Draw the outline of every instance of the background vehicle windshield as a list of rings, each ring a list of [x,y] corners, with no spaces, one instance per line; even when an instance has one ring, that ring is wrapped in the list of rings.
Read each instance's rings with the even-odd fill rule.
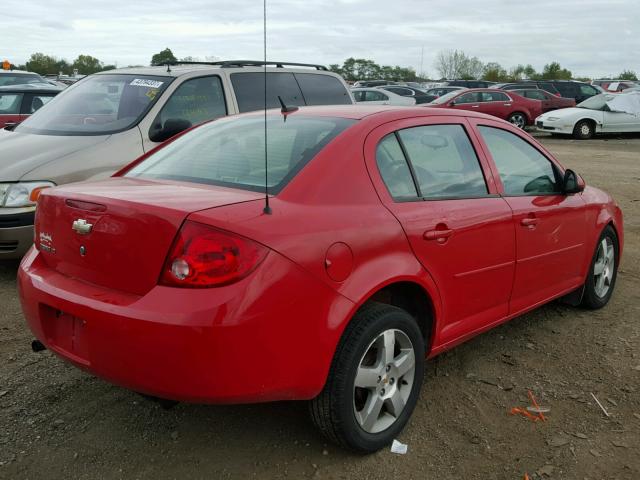
[[[166,77],[112,74],[91,76],[64,91],[41,109],[18,126],[15,130],[20,132],[49,135],[104,135],[126,130],[135,125],[162,93],[173,78]]]
[[[577,105],[579,108],[583,108],[595,110],[603,110],[605,106],[606,102],[612,100],[613,96],[610,94],[599,94],[588,99],[582,102]]]
[[[265,175],[264,119],[261,115],[218,120],[200,127],[181,137],[145,160],[128,172],[126,176],[168,179],[232,187],[258,191],[264,190]],[[356,121],[341,118],[309,117],[290,115],[286,118],[279,114],[269,116],[267,124],[268,154],[268,192],[274,194],[279,192],[297,172],[333,139]]]
[[[455,97],[460,94],[460,90],[455,90],[439,97],[431,102],[431,103],[436,104],[443,104],[448,102]]]
[[[31,73],[0,73],[0,86],[10,86],[30,84],[37,83],[47,83],[41,76]]]

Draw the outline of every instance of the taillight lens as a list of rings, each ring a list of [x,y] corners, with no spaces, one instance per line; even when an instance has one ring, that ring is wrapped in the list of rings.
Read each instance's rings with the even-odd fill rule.
[[[205,225],[195,222],[187,221],[180,230],[173,244],[162,271],[160,283],[164,285],[171,286],[194,288],[206,288],[226,285],[244,278],[260,264],[268,252],[267,248],[246,238]]]

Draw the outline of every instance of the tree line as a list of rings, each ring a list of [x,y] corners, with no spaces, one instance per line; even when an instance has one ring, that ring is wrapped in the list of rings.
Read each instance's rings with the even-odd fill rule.
[[[538,72],[531,64],[519,64],[508,69],[496,62],[483,62],[478,58],[457,50],[446,50],[438,53],[434,65],[440,80],[449,79],[479,79],[496,82],[508,82],[524,80],[573,79],[573,73],[554,61],[544,66],[542,71]],[[418,73],[411,67],[380,65],[372,60],[350,57],[341,64],[329,64],[329,70],[339,74],[347,81],[368,80],[377,79],[395,81],[421,81],[430,80],[424,72]],[[34,53],[25,64],[16,66],[16,68],[35,72],[44,75],[55,74],[72,75],[76,70],[79,74],[86,75],[116,68],[116,65],[108,65],[91,55],[80,55],[72,62],[42,53]],[[150,65],[159,65],[179,61],[169,47],[151,57]],[[638,77],[634,71],[626,69],[616,76],[617,79],[638,81]],[[191,56],[180,59],[184,61],[199,60]],[[217,57],[206,57],[206,61],[218,60]],[[576,78],[580,80],[591,80],[587,78]]]
[[[519,64],[508,69],[496,62],[489,62],[485,63],[475,56],[470,56],[459,50],[446,50],[438,53],[433,66],[440,76],[432,79],[423,72],[418,74],[414,69],[397,66],[382,66],[369,59],[347,58],[342,65],[336,64],[329,65],[330,70],[340,74],[348,81],[381,79],[399,81],[415,81],[457,79],[475,80],[479,79],[496,82],[510,82],[524,80],[567,80],[574,79],[572,72],[555,61],[547,63],[539,73],[531,64]],[[626,69],[614,78],[625,80],[638,80],[636,72]],[[580,80],[592,80],[587,78],[574,78]]]

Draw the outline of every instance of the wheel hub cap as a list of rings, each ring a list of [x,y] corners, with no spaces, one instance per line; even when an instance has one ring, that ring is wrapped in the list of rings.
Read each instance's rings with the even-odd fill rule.
[[[378,433],[388,428],[398,419],[405,407],[412,390],[415,372],[415,355],[413,346],[408,336],[404,332],[394,329],[390,329],[383,332],[371,342],[361,359],[357,369],[354,386],[353,403],[354,414],[359,425],[368,433]]]
[[[606,296],[610,288],[613,277],[615,265],[615,252],[611,238],[606,237],[600,242],[596,256],[596,260],[594,264],[593,271],[594,287],[596,295],[601,298]]]

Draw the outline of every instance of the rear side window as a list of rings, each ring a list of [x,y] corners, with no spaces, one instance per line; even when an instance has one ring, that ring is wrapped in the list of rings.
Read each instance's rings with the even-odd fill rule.
[[[335,77],[329,75],[296,73],[295,75],[307,105],[328,105],[351,104],[351,99],[345,87],[341,81]]]
[[[389,100],[389,97],[381,92],[370,90],[363,92],[365,93],[364,97],[364,101],[385,101]]]
[[[246,112],[264,109],[265,94],[264,96],[264,74],[259,72],[251,73],[235,73],[231,74],[231,80],[235,93],[238,106],[240,112]],[[279,95],[287,106],[304,106],[305,104],[303,96],[297,81],[292,73],[267,73],[267,108],[280,108]]]
[[[155,123],[161,127],[169,119],[184,119],[195,125],[223,116],[227,114],[223,88],[219,76],[208,76],[188,80],[182,83],[173,93],[163,107]]]
[[[20,114],[20,108],[23,94],[0,94],[0,115],[16,114]]]
[[[560,184],[558,180],[556,170],[551,162],[535,148],[518,136],[508,131],[490,127],[480,126],[479,130],[489,150],[500,175],[506,195],[527,196],[551,194],[560,192]]]
[[[501,92],[481,92],[480,94],[483,102],[487,102],[498,101],[506,102],[510,101],[509,97],[505,94]]]
[[[376,152],[376,161],[382,178],[386,186],[394,200],[398,200],[417,199],[418,195],[408,164],[395,134],[392,133],[384,137],[378,145]]]
[[[263,115],[250,116],[228,117],[202,126],[182,136],[158,151],[127,172],[126,176],[170,179],[197,183],[210,184],[256,191],[265,191],[265,124]],[[343,118],[292,116],[285,117],[279,114],[268,116],[267,127],[268,153],[268,193],[277,194],[297,173],[305,165],[332,140],[356,121]]]
[[[470,141],[462,125],[429,125],[400,130],[398,133],[412,167],[421,196],[427,199],[434,199],[450,197],[463,198],[486,196],[488,192],[481,166]]]

